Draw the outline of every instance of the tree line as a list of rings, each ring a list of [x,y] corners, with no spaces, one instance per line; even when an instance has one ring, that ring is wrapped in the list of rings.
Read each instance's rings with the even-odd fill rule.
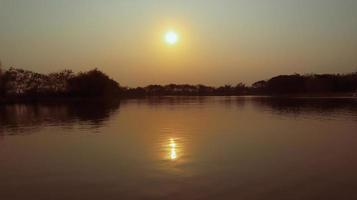
[[[239,83],[235,85],[227,85],[216,87],[201,85],[178,84],[158,85],[149,85],[145,87],[139,87],[133,88],[120,86],[120,84],[99,70],[95,69],[85,72],[74,73],[70,70],[64,70],[56,73],[42,74],[23,69],[13,68],[3,71],[2,72],[0,67],[0,98],[4,99],[9,98],[19,98],[66,97],[129,97],[152,96],[185,96],[206,96],[215,95],[219,96],[242,95],[291,95],[318,94],[357,93],[357,72],[346,74],[314,74],[302,75],[298,74],[277,76],[270,79],[256,82],[250,86],[243,83]]]
[[[0,71],[0,95],[4,98],[28,98],[51,97],[100,97],[119,96],[121,89],[118,83],[97,69],[92,70],[85,72],[75,73],[70,70],[64,70],[60,72],[45,74],[36,73],[31,71],[15,68],[10,68],[4,72]]]
[[[268,80],[259,81],[253,84],[251,88],[254,93],[271,94],[271,95],[278,94],[317,94],[340,93],[357,93],[357,72],[354,73],[344,74],[314,74],[302,75],[298,74],[290,75],[282,75],[274,77]]]

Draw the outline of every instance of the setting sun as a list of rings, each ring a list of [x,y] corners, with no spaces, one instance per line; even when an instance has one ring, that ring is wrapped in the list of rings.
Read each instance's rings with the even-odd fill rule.
[[[170,45],[173,45],[177,43],[179,39],[179,38],[178,34],[174,31],[169,31],[165,33],[165,38],[164,38],[166,43]]]

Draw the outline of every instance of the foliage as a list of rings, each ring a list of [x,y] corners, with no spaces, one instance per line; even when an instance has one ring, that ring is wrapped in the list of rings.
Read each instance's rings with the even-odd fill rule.
[[[26,70],[14,68],[10,68],[5,71],[1,71],[1,64],[0,67],[0,97],[13,98],[24,98],[29,97],[33,98],[44,97],[87,97],[91,98],[104,97],[128,97],[151,96],[199,96],[220,95],[224,96],[235,95],[258,95],[262,94],[271,95],[302,94],[318,94],[341,93],[353,93],[357,92],[357,73],[343,74],[314,74],[302,75],[298,74],[277,76],[270,79],[256,82],[249,87],[242,83],[235,85],[226,85],[218,87],[214,87],[202,85],[176,84],[160,85],[152,85],[134,88],[122,87],[115,81],[102,72],[97,69],[91,70],[86,72],[74,73],[70,70],[64,70],[60,72],[47,74],[41,74]]]
[[[110,78],[102,72],[96,69],[83,73],[79,73],[78,75],[71,77],[68,81],[68,90],[69,94],[73,96],[90,97],[96,97],[101,96],[99,97],[108,96],[114,96],[119,95],[120,91],[120,88],[118,83]]]
[[[252,88],[254,93],[277,94],[305,94],[328,93],[340,93],[357,92],[357,73],[351,73],[349,74],[327,74],[317,75],[319,74],[301,75],[297,74],[291,75],[283,75],[272,78],[266,81],[259,81],[253,84]]]
[[[2,90],[1,95],[7,97],[58,97],[62,96],[83,97],[98,97],[118,95],[120,88],[118,83],[108,77],[108,76],[96,69],[86,72],[75,74],[70,70],[64,70],[60,72],[47,74],[48,75],[33,72],[26,70],[14,68],[11,68],[5,71],[0,77]]]

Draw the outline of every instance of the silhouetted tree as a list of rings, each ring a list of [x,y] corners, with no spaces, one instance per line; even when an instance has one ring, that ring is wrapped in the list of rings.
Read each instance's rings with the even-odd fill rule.
[[[110,78],[102,72],[96,69],[86,72],[82,72],[75,76],[71,77],[68,81],[68,89],[71,96],[90,97],[116,96],[120,94],[120,88],[118,83]]]
[[[150,85],[146,87],[145,86],[145,90],[148,95],[164,95],[164,87],[160,85]]]
[[[261,80],[263,81],[258,81],[253,84],[252,83],[252,87],[251,89],[253,93],[257,94],[264,93],[265,90],[266,92],[267,85],[267,81]]]
[[[146,96],[146,90],[144,88],[140,87],[135,88],[131,88],[123,87],[125,88],[121,88],[122,92],[122,96],[123,95],[130,97],[139,97]]]
[[[237,95],[247,94],[249,92],[249,88],[243,83],[239,83],[235,86],[234,90],[234,94]]]
[[[216,94],[219,95],[232,95],[234,90],[234,88],[230,85],[225,85],[221,87],[218,87],[216,90]]]
[[[212,95],[214,93],[215,89],[215,88],[203,85],[199,85],[197,86],[198,90],[198,94],[201,95]]]
[[[272,78],[267,81],[258,81],[252,85],[252,89],[254,93],[277,94],[305,94],[328,93],[332,93],[353,92],[357,90],[357,73],[352,73],[350,74],[341,75],[339,74],[336,75],[332,74],[327,74],[317,75],[319,74],[305,75],[303,76],[298,74],[290,75],[283,75],[277,76]]]
[[[295,93],[300,93],[304,92],[305,87],[301,87],[304,85],[304,78],[298,74],[293,74],[295,75],[281,75],[273,78],[269,80],[267,84],[267,88],[268,92],[275,94]]]
[[[357,91],[357,73],[343,74],[316,74],[302,75],[298,74],[277,76],[270,79],[256,82],[249,87],[243,83],[239,83],[234,86],[230,85],[226,85],[219,87],[213,87],[202,85],[176,84],[160,85],[149,85],[145,87],[130,88],[126,87],[122,87],[115,81],[110,78],[105,74],[97,69],[86,72],[74,73],[70,70],[47,74],[41,74],[26,70],[14,68],[12,67],[5,71],[1,71],[1,63],[0,66],[0,96],[7,98],[19,98],[60,97],[91,97],[89,98],[126,96],[129,97],[154,96],[176,95],[179,96],[185,95],[189,96],[232,95],[261,94],[274,95],[307,94],[352,93]]]
[[[0,98],[4,96],[5,91],[3,81],[3,76],[2,67],[2,63],[0,59]]]

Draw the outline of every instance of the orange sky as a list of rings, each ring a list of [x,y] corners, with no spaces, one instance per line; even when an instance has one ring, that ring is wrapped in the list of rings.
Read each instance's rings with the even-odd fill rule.
[[[357,70],[357,1],[351,0],[340,1],[336,0],[272,0],[268,1],[250,0],[224,0],[220,1],[208,0],[191,1],[187,0],[156,1],[142,0],[132,1],[128,0],[116,1],[85,0],[72,1],[68,0],[50,1],[35,0],[31,1],[9,0],[1,0],[0,5],[0,59],[5,67],[14,66],[41,72],[52,72],[67,68],[77,71],[83,71],[96,67],[108,74],[122,85],[139,86],[150,84],[181,83],[201,83],[210,85],[235,84],[241,81],[249,83],[279,74],[304,73],[343,73]],[[173,29],[178,32],[180,39],[176,45],[168,46],[163,40],[165,31]]]

